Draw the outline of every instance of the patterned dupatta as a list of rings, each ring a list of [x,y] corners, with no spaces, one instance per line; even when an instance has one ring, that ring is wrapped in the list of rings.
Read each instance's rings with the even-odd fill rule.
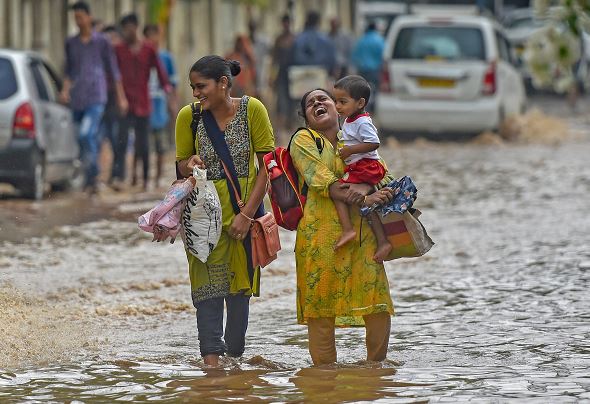
[[[225,139],[225,133],[219,127],[212,113],[205,109],[202,113],[202,120],[207,136],[221,161],[227,166],[239,196],[242,197],[242,193],[240,184],[238,180],[238,176],[229,148]],[[252,262],[252,246],[250,233],[249,231],[243,242],[247,258],[249,279],[251,285],[253,285],[254,273],[254,268]],[[221,174],[225,177],[233,209],[236,216],[240,211],[240,207],[232,190],[232,186],[230,180],[224,172]],[[257,218],[264,215],[264,206],[262,203],[255,213],[254,217]]]

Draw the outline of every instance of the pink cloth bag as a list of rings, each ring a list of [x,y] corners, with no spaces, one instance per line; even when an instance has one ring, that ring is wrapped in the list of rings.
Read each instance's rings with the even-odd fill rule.
[[[138,222],[139,228],[147,232],[154,234],[154,241],[157,234],[159,239],[164,240],[171,236],[171,242],[172,244],[181,228],[181,217],[183,209],[183,203],[193,190],[196,182],[192,176],[184,180],[175,181],[167,192],[163,201],[146,213],[139,217]],[[163,239],[159,236],[165,235]]]

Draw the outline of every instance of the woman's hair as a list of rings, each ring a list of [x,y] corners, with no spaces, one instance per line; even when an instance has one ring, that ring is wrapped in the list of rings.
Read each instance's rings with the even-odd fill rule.
[[[300,110],[298,113],[305,121],[307,124],[307,119],[305,113],[306,107],[305,107],[308,96],[313,92],[318,90],[323,92],[327,95],[334,101],[335,101],[335,99],[331,92],[325,89],[321,88],[315,88],[305,93],[302,98],[300,102]]]
[[[221,77],[226,76],[228,80],[228,88],[231,88],[232,82],[232,76],[237,76],[241,70],[240,63],[235,60],[228,60],[216,55],[209,55],[201,58],[196,62],[192,66],[189,73],[195,72],[208,79],[212,79],[218,82],[220,81]]]

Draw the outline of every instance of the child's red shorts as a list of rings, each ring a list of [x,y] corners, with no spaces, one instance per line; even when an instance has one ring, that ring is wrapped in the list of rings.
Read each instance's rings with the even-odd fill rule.
[[[377,185],[384,177],[386,173],[385,168],[379,160],[371,159],[362,159],[352,164],[346,166],[344,175],[339,181],[343,183],[353,183],[355,184],[364,183],[372,185]]]

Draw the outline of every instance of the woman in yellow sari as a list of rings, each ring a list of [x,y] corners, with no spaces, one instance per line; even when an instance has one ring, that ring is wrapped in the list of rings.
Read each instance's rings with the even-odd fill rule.
[[[391,316],[394,312],[387,279],[383,264],[376,264],[372,258],[376,247],[376,239],[366,223],[367,231],[358,232],[356,240],[337,250],[333,248],[342,230],[332,198],[360,206],[386,202],[393,197],[392,190],[387,188],[372,193],[372,187],[362,184],[342,184],[337,181],[344,173],[344,163],[336,154],[339,129],[338,116],[332,96],[326,90],[318,89],[305,94],[301,101],[301,112],[311,133],[306,130],[299,131],[292,140],[290,152],[301,181],[305,181],[308,187],[307,200],[302,218],[298,226],[295,250],[297,275],[297,307],[298,323],[308,325],[309,349],[314,365],[321,365],[336,362],[335,327],[366,326],[367,359],[371,361],[383,361],[386,356],[390,332]],[[351,213],[352,224],[358,228],[361,224],[360,214]],[[322,152],[318,150],[314,136],[321,138],[324,145]]]

